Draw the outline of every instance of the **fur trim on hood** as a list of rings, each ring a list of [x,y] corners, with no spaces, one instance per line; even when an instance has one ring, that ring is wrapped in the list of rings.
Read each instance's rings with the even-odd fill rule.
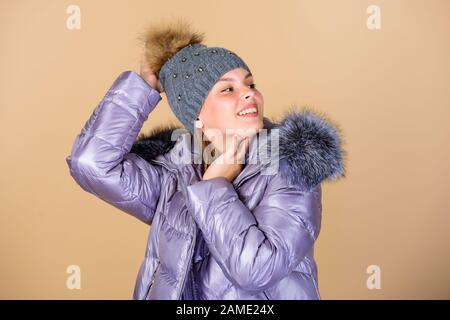
[[[341,131],[337,125],[332,123],[325,115],[317,113],[307,108],[302,110],[292,107],[282,118],[280,122],[272,121],[264,116],[264,129],[279,128],[279,149],[280,159],[286,159],[280,162],[280,173],[287,179],[290,184],[297,185],[303,188],[310,189],[325,180],[335,180],[341,177],[345,177],[345,164],[346,152],[342,146]],[[182,127],[175,125],[157,127],[146,134],[140,134],[132,147],[131,152],[137,154],[145,160],[150,161],[159,155],[164,154],[171,150],[177,141],[171,141],[171,135],[174,130]]]

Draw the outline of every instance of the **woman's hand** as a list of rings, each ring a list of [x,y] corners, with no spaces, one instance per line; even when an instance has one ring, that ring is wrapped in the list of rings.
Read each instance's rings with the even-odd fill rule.
[[[231,183],[239,174],[243,168],[243,162],[245,155],[248,150],[249,143],[250,139],[249,137],[242,137],[234,134],[233,140],[229,149],[224,152],[212,162],[205,172],[203,176],[203,180],[208,180],[220,176],[225,178]]]
[[[164,91],[160,82],[157,76],[151,69],[146,61],[145,57],[145,53],[143,53],[141,57],[140,64],[140,75],[152,88],[156,90],[160,93],[164,92]]]

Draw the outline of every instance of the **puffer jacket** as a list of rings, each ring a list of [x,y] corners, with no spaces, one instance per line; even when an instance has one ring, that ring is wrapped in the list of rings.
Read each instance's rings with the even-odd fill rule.
[[[186,130],[174,139],[172,135],[178,127],[173,125],[156,128],[148,134],[139,134],[145,120],[161,99],[160,93],[150,86],[135,72],[127,71],[120,74],[77,136],[70,154],[66,159],[72,177],[86,191],[151,226],[145,255],[139,270],[133,295],[133,299],[224,299],[320,299],[317,268],[314,258],[314,244],[319,234],[322,216],[321,195],[321,182],[345,176],[341,139],[336,126],[309,110],[299,111],[293,108],[279,123],[264,117],[264,127],[273,133],[277,127],[279,136],[276,172],[268,174],[271,162],[253,161],[259,149],[256,138],[251,140],[244,168],[232,183],[222,177],[202,181],[202,165],[191,161],[179,161],[183,158],[191,160],[195,155],[194,140]]]

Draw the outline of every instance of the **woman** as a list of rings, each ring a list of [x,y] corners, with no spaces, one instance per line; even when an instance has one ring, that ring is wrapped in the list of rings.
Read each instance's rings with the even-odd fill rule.
[[[337,130],[328,121],[312,112],[291,110],[280,123],[275,123],[263,116],[263,96],[256,88],[249,68],[235,53],[223,48],[212,48],[202,44],[203,35],[189,31],[188,25],[150,27],[145,34],[146,56],[139,75],[132,71],[124,72],[119,76],[95,110],[76,139],[71,153],[66,160],[75,181],[86,191],[151,225],[145,257],[137,277],[133,299],[320,299],[313,247],[321,226],[321,182],[326,179],[335,179],[344,175],[343,152]],[[171,109],[184,126],[184,130],[173,126],[159,128],[147,135],[137,136],[144,122],[161,99],[160,92],[165,92]],[[214,147],[215,159],[207,166],[198,162],[197,140],[190,138],[201,132],[208,144]],[[276,146],[271,162],[253,161],[263,146]],[[257,147],[262,131],[278,132],[279,141],[271,139]],[[274,162],[278,171],[269,172]]]

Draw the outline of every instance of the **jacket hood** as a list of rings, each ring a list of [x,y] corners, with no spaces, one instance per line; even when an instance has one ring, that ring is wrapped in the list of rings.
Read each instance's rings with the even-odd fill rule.
[[[318,113],[307,108],[302,110],[292,107],[282,116],[280,121],[274,121],[264,116],[264,128],[270,130],[274,128],[279,129],[279,140],[280,174],[285,176],[289,183],[305,188],[310,189],[325,180],[334,180],[345,176],[345,164],[346,152],[343,148],[340,128],[323,114]],[[135,153],[149,162],[157,157],[170,151],[177,142],[171,140],[173,130],[184,128],[174,124],[156,127],[147,133],[141,133],[137,138],[130,152]]]

